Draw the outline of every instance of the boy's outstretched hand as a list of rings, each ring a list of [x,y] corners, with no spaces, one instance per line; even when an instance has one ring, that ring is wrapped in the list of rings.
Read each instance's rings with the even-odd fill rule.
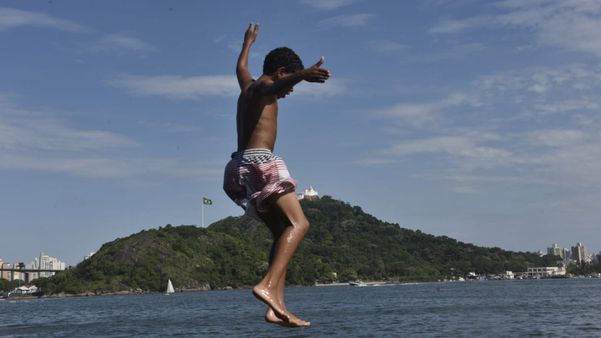
[[[309,68],[303,70],[304,74],[304,80],[311,82],[324,83],[330,76],[330,72],[326,69],[321,68],[321,66],[325,61],[323,55],[318,62]]]
[[[259,24],[257,23],[250,23],[248,28],[244,36],[244,44],[250,44],[254,43],[259,31]]]

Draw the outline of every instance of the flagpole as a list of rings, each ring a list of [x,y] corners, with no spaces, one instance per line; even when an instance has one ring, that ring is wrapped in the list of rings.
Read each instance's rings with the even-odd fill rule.
[[[204,229],[204,199],[203,197],[202,208],[202,226]]]

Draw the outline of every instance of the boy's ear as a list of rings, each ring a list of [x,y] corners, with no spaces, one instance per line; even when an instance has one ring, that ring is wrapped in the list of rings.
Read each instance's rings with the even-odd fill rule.
[[[288,73],[285,67],[280,67],[276,70],[276,74],[278,78],[280,78],[282,77]]]

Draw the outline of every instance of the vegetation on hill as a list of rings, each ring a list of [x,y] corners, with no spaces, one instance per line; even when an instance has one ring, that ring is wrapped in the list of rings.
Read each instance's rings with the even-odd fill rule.
[[[288,284],[309,285],[319,280],[371,280],[424,281],[463,276],[472,271],[480,274],[501,273],[506,270],[525,271],[528,266],[539,266],[554,263],[553,257],[542,258],[535,254],[506,251],[499,248],[486,248],[460,242],[445,236],[435,236],[412,230],[402,228],[397,224],[383,222],[353,206],[326,196],[318,201],[302,201],[303,208],[311,224],[311,229],[289,267]],[[36,280],[36,284],[42,287],[45,293],[70,293],[134,291],[163,291],[169,277],[177,288],[190,289],[209,289],[255,285],[266,272],[271,236],[265,225],[245,217],[228,217],[205,228],[190,226],[168,226],[148,230],[104,244],[96,254],[76,267],[51,277]]]

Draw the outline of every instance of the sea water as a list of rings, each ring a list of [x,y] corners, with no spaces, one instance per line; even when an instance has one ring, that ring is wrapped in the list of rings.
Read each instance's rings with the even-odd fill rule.
[[[249,290],[211,291],[168,295],[159,294],[0,301],[0,337],[469,337],[601,337],[601,279],[565,279],[559,280],[483,281],[466,282],[410,284],[387,286],[354,287],[350,286],[287,288],[286,303],[290,310],[313,324],[310,328],[285,328],[263,322],[265,306],[254,298]]]

